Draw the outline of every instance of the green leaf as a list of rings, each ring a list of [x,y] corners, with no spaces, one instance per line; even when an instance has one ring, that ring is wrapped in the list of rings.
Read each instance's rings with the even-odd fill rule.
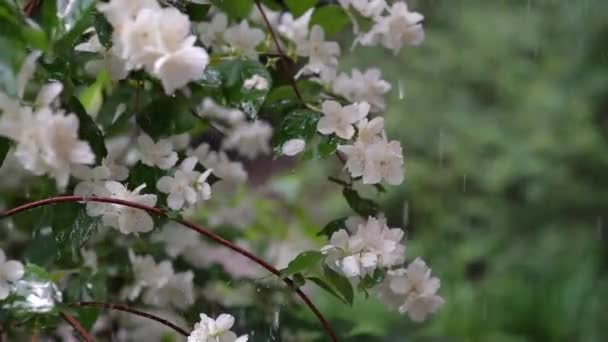
[[[86,212],[85,206],[77,203],[62,204],[61,210],[54,211],[52,220],[53,234],[58,247],[59,257],[63,259],[69,253],[73,262],[77,262],[80,258],[80,248],[84,246],[94,235],[97,231],[99,223],[99,218],[89,216]]]
[[[154,139],[157,139],[187,132],[195,126],[197,120],[192,114],[185,98],[179,96],[175,97],[162,97],[146,106],[142,112],[136,114],[136,119],[140,128]]]
[[[3,163],[10,148],[10,140],[6,139],[8,138],[0,137],[0,167],[1,167]]]
[[[258,112],[265,100],[268,93],[272,86],[272,77],[266,68],[259,62],[254,60],[240,59],[232,59],[230,60],[225,60],[216,65],[212,65],[208,68],[218,70],[221,77],[223,94],[227,101],[229,106],[235,107],[241,109],[250,119],[256,119]],[[268,83],[268,89],[259,90],[254,88],[247,90],[244,86],[244,82],[255,75],[262,76]]]
[[[66,299],[71,302],[88,301],[104,301],[107,295],[106,290],[106,277],[101,273],[90,274],[90,272],[86,271],[71,277],[66,288],[65,293]],[[90,330],[100,314],[101,310],[96,308],[87,308],[83,307],[77,309],[79,322],[88,330]]]
[[[100,42],[104,47],[109,49],[112,45],[112,38],[113,28],[102,13],[95,12],[94,17],[94,26]]]
[[[41,4],[41,9],[34,14],[33,18],[42,28],[47,33],[49,37],[53,37],[54,34],[58,27],[59,23],[59,19],[57,15],[57,10],[56,1],[55,0],[51,1],[43,1]]]
[[[320,117],[320,113],[305,109],[299,109],[293,111],[286,116],[284,118],[275,131],[272,142],[276,155],[281,153],[281,146],[287,141],[291,139],[300,138],[308,142],[313,138],[317,129],[317,124]]]
[[[327,266],[324,266],[324,274],[327,280],[343,297],[346,302],[347,303],[352,306],[354,299],[354,291],[352,285],[348,279]]]
[[[95,0],[75,0],[70,3],[70,8],[69,10],[62,19],[62,24],[65,31],[57,43],[56,46],[57,51],[61,54],[71,54],[77,41],[88,28],[94,25],[94,18],[93,13],[95,8],[96,2]]]
[[[97,163],[98,163],[107,155],[107,151],[104,140],[104,136],[97,125],[93,120],[91,116],[87,114],[80,101],[75,97],[71,97],[68,101],[66,108],[77,116],[79,120],[79,131],[78,133],[80,138],[88,142],[91,148],[95,154]]]
[[[308,270],[314,267],[321,261],[326,257],[323,253],[315,251],[305,251],[300,254],[293,260],[288,264],[287,268],[281,270],[281,274],[285,277]]]
[[[320,231],[315,235],[318,236],[326,236],[327,238],[331,238],[332,234],[342,229],[345,229],[346,227],[345,223],[348,217],[343,217],[334,220],[330,222]]]
[[[316,157],[320,159],[324,159],[336,152],[338,146],[342,140],[334,135],[329,136],[323,136],[321,140],[317,146]]]
[[[57,254],[58,248],[57,244],[48,226],[44,226],[40,225],[34,232],[31,240],[29,241],[26,252],[26,260],[29,262],[42,265],[48,265],[54,260]]]
[[[360,282],[358,285],[358,288],[363,291],[366,291],[374,287],[382,282],[386,274],[386,271],[382,269],[379,268],[375,270],[373,274],[369,275],[369,274],[364,277]]]
[[[321,278],[315,277],[307,277],[306,279],[311,281],[321,288],[341,301],[348,305],[349,303],[328,284],[323,280]]]
[[[350,22],[350,20],[348,16],[341,6],[337,5],[329,5],[316,9],[311,18],[309,26],[311,28],[315,25],[320,25],[324,30],[326,37],[334,35],[342,31]]]
[[[364,217],[372,216],[376,216],[380,209],[380,206],[375,202],[369,199],[364,198],[360,197],[360,196],[356,190],[349,188],[344,188],[343,195],[347,201],[349,205],[355,212]]]
[[[243,19],[248,17],[253,7],[253,0],[211,0],[211,3],[222,11],[226,13],[230,18],[237,20]]]
[[[285,0],[285,2],[288,8],[292,13],[294,17],[299,17],[303,14],[309,9],[314,7],[319,1],[320,0]]]
[[[202,4],[191,2],[187,2],[185,6],[185,10],[191,21],[201,21],[205,20],[211,6],[210,4]]]
[[[156,184],[160,178],[166,175],[167,173],[161,169],[148,166],[138,161],[130,170],[129,177],[126,184],[129,184],[129,188],[135,188],[143,184],[146,184],[146,188],[149,191],[153,191],[153,189],[156,189]]]
[[[291,85],[282,85],[271,90],[266,99],[260,111],[266,115],[272,115],[274,120],[276,121],[284,116],[288,112],[299,108],[304,110],[302,101],[299,100]],[[301,80],[296,83],[298,89],[305,103],[306,102],[313,102],[317,100],[323,87],[318,83],[307,80]]]

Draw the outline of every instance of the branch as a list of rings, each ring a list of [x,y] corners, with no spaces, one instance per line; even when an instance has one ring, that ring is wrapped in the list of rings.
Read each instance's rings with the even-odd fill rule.
[[[173,329],[175,331],[184,336],[188,336],[190,334],[186,330],[181,328],[174,324],[164,319],[154,315],[131,308],[125,305],[101,302],[79,302],[67,303],[68,306],[76,308],[85,307],[101,307],[112,310],[122,311],[153,320]]]
[[[257,7],[269,31],[278,53],[280,57],[281,65],[285,74],[285,76],[289,78],[290,83],[298,99],[303,103],[305,102],[297,86],[295,79],[291,76],[289,70],[289,66],[285,63],[288,58],[283,51],[280,44],[276,34],[273,29],[261,4],[259,0],[254,0]]]
[[[76,319],[64,311],[61,311],[60,314],[64,320],[70,324],[80,335],[86,342],[94,342],[93,338]]]
[[[36,201],[25,204],[6,211],[0,214],[0,219],[7,218],[21,212],[44,206],[61,203],[74,202],[90,202],[107,203],[121,205],[142,210],[155,215],[166,217],[216,242],[229,248],[253,261],[278,277],[290,288],[294,290],[315,315],[320,322],[332,341],[337,342],[338,338],[328,322],[304,292],[299,289],[290,278],[282,276],[280,271],[270,264],[248,251],[214,233],[207,229],[185,220],[171,217],[162,209],[124,200],[105,197],[65,196],[60,196]]]

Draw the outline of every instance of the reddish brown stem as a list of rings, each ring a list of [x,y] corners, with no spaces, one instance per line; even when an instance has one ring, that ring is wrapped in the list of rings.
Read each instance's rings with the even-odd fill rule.
[[[295,80],[290,74],[289,67],[286,63],[286,59],[288,58],[282,49],[279,41],[276,34],[273,29],[261,4],[259,0],[254,0],[257,7],[269,31],[278,53],[285,76],[289,78],[290,83],[298,99],[303,103],[305,102],[298,88]]]
[[[192,230],[220,244],[225,246],[242,255],[248,258],[283,280],[289,288],[293,289],[315,315],[320,322],[332,341],[337,342],[338,338],[328,322],[304,292],[297,287],[290,278],[283,277],[280,271],[270,264],[248,251],[214,233],[207,229],[185,220],[181,219],[172,218],[162,209],[124,200],[105,197],[64,196],[63,196],[34,201],[6,211],[0,214],[0,219],[9,217],[21,212],[48,205],[71,202],[94,202],[116,204],[139,209],[158,216],[163,216],[183,225]]]
[[[189,335],[188,331],[164,319],[154,315],[141,311],[134,309],[124,305],[111,303],[99,302],[90,302],[82,301],[84,302],[79,302],[67,303],[68,306],[77,308],[80,307],[102,307],[108,309],[126,312],[132,314],[153,320],[162,324],[172,329],[185,337]]]
[[[61,310],[60,314],[64,320],[70,324],[79,334],[86,342],[94,342],[93,338],[76,319],[67,313]]]

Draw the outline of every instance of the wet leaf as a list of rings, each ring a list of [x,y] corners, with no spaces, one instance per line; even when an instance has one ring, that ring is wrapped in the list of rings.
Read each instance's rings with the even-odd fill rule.
[[[0,137],[0,167],[2,166],[5,159],[10,148],[10,140],[7,139],[3,137]]]
[[[308,270],[314,267],[321,261],[326,257],[323,253],[315,251],[306,251],[296,256],[295,259],[291,261],[285,269],[281,270],[282,276],[287,277],[296,273],[300,273],[304,271]]]
[[[346,302],[347,303],[352,306],[354,299],[354,291],[352,286],[349,280],[326,265],[324,268],[324,273],[325,277],[329,283],[333,285],[337,292],[341,294]]]
[[[183,133],[193,128],[196,124],[197,120],[191,113],[187,100],[179,96],[174,98],[163,97],[157,100],[153,101],[148,105],[141,112],[136,114],[137,123],[142,130],[156,140],[162,137],[166,137]]]
[[[309,110],[295,110],[284,117],[284,118],[276,130],[272,140],[272,144],[276,154],[280,154],[282,145],[287,141],[291,139],[301,138],[308,142],[314,137],[317,129],[317,124],[320,117],[319,113]]]
[[[320,0],[285,0],[285,2],[289,10],[290,10],[294,17],[299,17],[303,14],[309,9],[314,7],[319,1]]]
[[[317,234],[317,236],[326,236],[327,238],[331,238],[332,234],[342,229],[346,229],[345,221],[346,221],[348,217],[343,217],[338,219],[337,219],[330,222],[320,231]]]
[[[211,3],[222,11],[226,13],[230,18],[238,20],[246,18],[250,14],[253,7],[253,0],[211,0]]]
[[[79,131],[78,133],[80,138],[88,142],[93,152],[95,153],[97,162],[98,164],[107,154],[107,150],[105,144],[104,137],[99,128],[90,115],[86,113],[85,109],[79,100],[75,97],[71,97],[67,103],[66,108],[70,113],[74,113],[79,119]]]
[[[315,10],[311,18],[309,25],[311,29],[314,25],[320,25],[324,30],[326,37],[334,35],[340,32],[350,23],[350,19],[341,6],[337,5],[328,5],[322,7]]]
[[[351,188],[344,188],[343,195],[347,201],[349,205],[355,212],[364,217],[372,216],[376,216],[380,209],[380,206],[374,201],[369,199],[363,198],[359,195],[357,191]]]
[[[325,281],[318,277],[308,277],[306,279],[311,281],[324,290],[330,294],[346,304],[350,304],[339,294],[333,289],[331,285],[327,284]]]

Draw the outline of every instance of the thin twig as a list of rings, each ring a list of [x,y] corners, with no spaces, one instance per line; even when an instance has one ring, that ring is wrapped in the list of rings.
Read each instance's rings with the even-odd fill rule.
[[[126,312],[139,316],[153,320],[162,324],[174,330],[184,336],[188,336],[189,335],[188,331],[164,319],[154,315],[131,308],[125,305],[111,303],[99,302],[88,302],[85,301],[81,302],[77,302],[67,303],[68,306],[77,308],[80,307],[102,307],[108,309]]]
[[[283,71],[288,78],[293,89],[298,99],[303,103],[305,102],[297,86],[295,79],[291,76],[289,71],[289,67],[286,63],[286,59],[288,58],[282,49],[279,41],[276,34],[269,21],[260,1],[261,0],[254,0],[257,7],[270,33],[272,39],[274,43],[277,50]]]
[[[7,218],[21,212],[48,205],[71,202],[90,202],[107,203],[121,205],[142,210],[155,215],[166,217],[220,244],[225,246],[242,255],[248,258],[283,280],[287,286],[295,291],[315,315],[333,342],[338,342],[337,336],[328,322],[304,292],[299,289],[290,278],[282,276],[281,272],[276,268],[254,254],[214,233],[207,229],[185,220],[171,217],[162,209],[124,200],[105,197],[65,196],[59,196],[40,200],[24,204],[6,211],[0,214],[0,219]]]
[[[61,311],[60,314],[64,320],[70,324],[80,335],[86,342],[94,342],[93,338],[76,319],[64,311]]]

